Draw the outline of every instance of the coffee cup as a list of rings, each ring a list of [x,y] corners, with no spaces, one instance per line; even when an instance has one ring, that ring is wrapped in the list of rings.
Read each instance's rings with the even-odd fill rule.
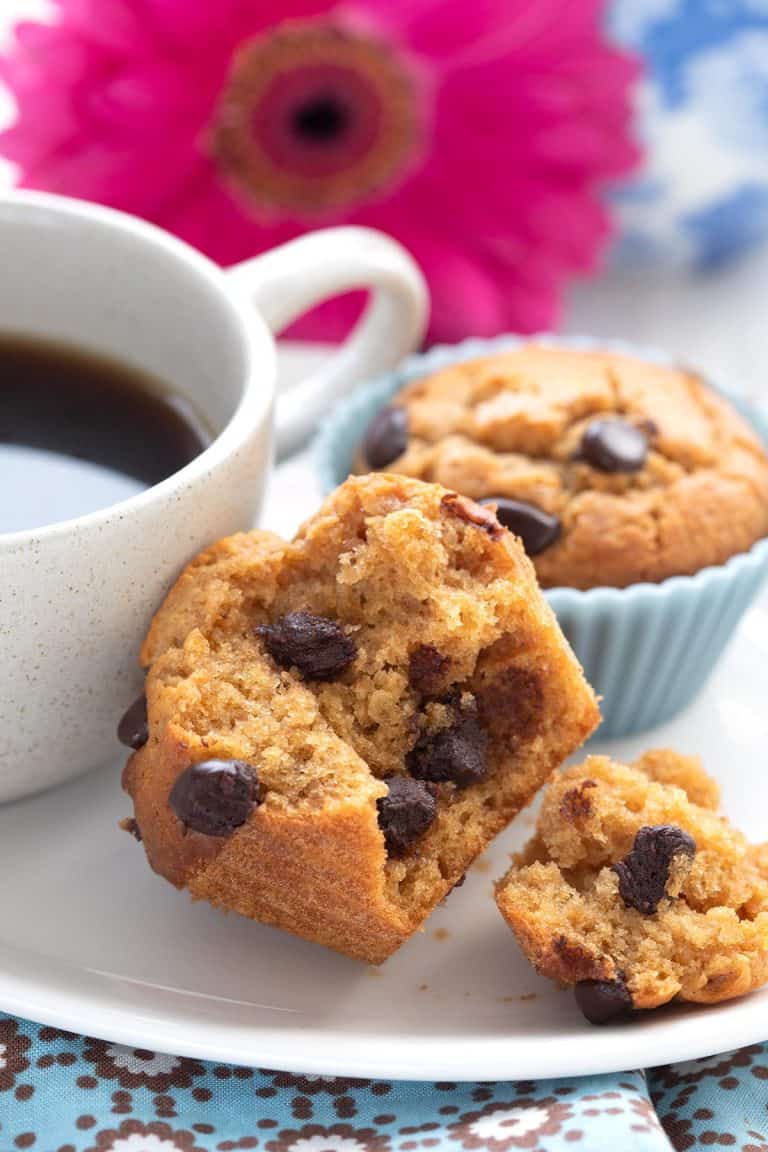
[[[166,381],[200,413],[213,434],[209,446],[172,476],[126,500],[73,519],[0,536],[0,802],[12,800],[64,781],[114,759],[116,722],[141,686],[136,654],[153,612],[185,563],[211,540],[254,525],[273,454],[298,446],[351,384],[393,365],[422,340],[427,314],[427,291],[415,263],[393,239],[363,228],[335,228],[314,233],[225,271],[179,240],[146,223],[109,209],[45,194],[20,192],[0,197],[0,331],[59,341],[93,350]],[[372,290],[370,302],[356,329],[321,371],[282,394],[277,391],[274,334],[324,299],[359,288]]]

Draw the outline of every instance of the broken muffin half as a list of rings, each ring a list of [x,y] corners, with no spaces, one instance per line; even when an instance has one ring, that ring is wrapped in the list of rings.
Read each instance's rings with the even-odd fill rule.
[[[193,895],[376,964],[395,951],[460,879],[468,866],[600,721],[596,700],[539,589],[521,545],[487,510],[440,487],[386,474],[348,479],[289,543],[262,531],[221,539],[187,566],[155,618],[141,652],[146,678],[146,720],[128,724],[122,737],[135,748],[124,772],[124,786],[133,798],[136,824],[152,868]]]

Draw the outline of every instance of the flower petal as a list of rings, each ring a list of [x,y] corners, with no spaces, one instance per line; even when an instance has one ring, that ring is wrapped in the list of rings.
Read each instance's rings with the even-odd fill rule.
[[[303,229],[297,224],[261,222],[250,216],[237,199],[221,182],[214,164],[208,158],[200,158],[183,183],[179,184],[176,197],[170,197],[159,208],[154,221],[171,229],[189,243],[205,252],[224,267],[247,259],[299,235]]]
[[[415,88],[416,114],[425,125],[425,147],[393,185],[373,182],[363,199],[345,201],[322,222],[367,224],[386,229],[410,247],[427,272],[434,296],[432,336],[447,339],[505,329],[530,330],[553,323],[566,275],[594,267],[609,232],[609,216],[598,195],[604,180],[627,172],[636,155],[629,138],[628,92],[637,64],[608,44],[599,27],[605,0],[487,0],[447,5],[437,0],[345,0],[287,0],[281,6],[244,0],[58,0],[59,25],[22,25],[0,71],[18,98],[18,122],[0,137],[0,151],[21,163],[24,183],[103,201],[148,216],[227,265],[305,232],[307,223],[277,197],[268,220],[231,187],[213,159],[209,137],[236,49],[287,20],[330,20],[349,34],[383,37],[406,56],[407,66],[422,83]],[[359,296],[330,302],[301,324],[301,332],[340,336],[359,308]]]

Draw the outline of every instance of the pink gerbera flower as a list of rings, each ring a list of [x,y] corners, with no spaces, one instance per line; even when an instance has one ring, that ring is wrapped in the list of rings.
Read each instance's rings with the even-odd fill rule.
[[[551,324],[566,275],[591,270],[608,231],[608,216],[599,196],[603,181],[627,171],[636,156],[628,137],[628,91],[636,65],[604,41],[600,31],[602,0],[353,0],[340,4],[311,0],[56,0],[58,21],[50,26],[28,23],[17,26],[15,46],[0,67],[18,102],[18,120],[0,139],[0,150],[19,166],[21,184],[96,200],[142,215],[173,231],[226,266],[316,227],[339,222],[371,225],[395,235],[413,252],[428,276],[433,296],[433,338],[452,339],[507,329],[530,330]],[[337,337],[351,319],[349,299],[326,306],[314,334]]]

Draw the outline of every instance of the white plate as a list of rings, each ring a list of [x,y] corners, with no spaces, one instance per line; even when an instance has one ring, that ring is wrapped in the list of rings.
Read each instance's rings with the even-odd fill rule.
[[[586,1025],[568,994],[537,977],[519,953],[491,898],[492,880],[506,869],[508,854],[529,836],[533,817],[526,812],[471,871],[466,882],[429,921],[425,930],[380,969],[368,968],[313,945],[191,901],[148,870],[141,847],[115,826],[131,810],[119,784],[120,763],[56,791],[0,810],[0,1009],[42,1022],[139,1047],[225,1062],[323,1074],[412,1079],[489,1080],[596,1073],[704,1056],[768,1038],[768,990],[719,1008],[666,1010],[626,1027],[599,1030]],[[725,809],[753,840],[768,838],[768,710],[765,705],[768,623],[768,593],[747,616],[708,689],[682,717],[654,733],[601,747],[629,758],[648,747],[669,744],[684,752],[701,752],[722,785]],[[263,525],[287,536],[317,506],[319,492],[305,455],[282,464],[270,482]],[[318,362],[318,352],[283,348],[284,384]]]
[[[768,1037],[768,990],[717,1008],[665,1010],[624,1028],[593,1029],[582,1020],[569,994],[536,977],[520,955],[491,898],[492,879],[504,870],[508,852],[530,833],[531,815],[525,813],[431,918],[426,929],[380,969],[371,969],[269,928],[194,903],[149,871],[142,850],[115,823],[129,811],[116,765],[56,791],[0,810],[0,1008],[37,1020],[137,1046],[214,1060],[327,1074],[436,1079],[497,1079],[586,1074],[699,1057]],[[611,750],[629,756],[650,745],[668,743],[684,751],[701,751],[723,786],[725,809],[752,838],[766,837],[768,714],[765,705],[765,669],[768,658],[768,598],[749,613],[709,689],[680,720],[646,737],[612,744]]]

